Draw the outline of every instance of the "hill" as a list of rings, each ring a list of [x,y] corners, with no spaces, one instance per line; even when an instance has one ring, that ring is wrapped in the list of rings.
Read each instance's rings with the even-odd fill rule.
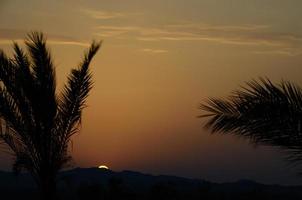
[[[157,176],[131,171],[114,172],[114,171],[95,168],[76,168],[71,170],[60,172],[58,179],[59,182],[58,187],[60,199],[70,199],[74,200],[89,199],[121,199],[125,200],[130,199],[156,199],[175,200],[182,199],[187,200],[194,199],[247,199],[266,198],[266,200],[273,199],[302,199],[302,186],[294,186],[266,185],[248,180],[242,180],[231,183],[223,183],[219,184],[197,179],[191,179],[172,176],[161,175]],[[3,199],[37,199],[37,189],[29,174],[24,173],[17,176],[10,172],[0,172],[0,189]]]

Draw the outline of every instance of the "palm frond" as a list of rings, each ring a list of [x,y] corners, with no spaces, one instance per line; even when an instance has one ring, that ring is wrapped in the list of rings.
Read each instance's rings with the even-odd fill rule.
[[[230,97],[226,99],[211,99],[201,105],[201,109],[207,113],[202,116],[208,118],[205,127],[210,129],[214,132],[229,133],[248,138],[251,141],[256,144],[265,144],[279,147],[286,150],[292,160],[299,160],[302,154],[302,134],[301,130],[302,110],[302,90],[297,86],[289,82],[282,82],[279,84],[273,84],[269,79],[261,79],[258,81],[254,80],[247,83],[247,86],[241,88],[241,90],[234,91]]]
[[[82,110],[85,106],[85,102],[89,92],[92,86],[92,75],[89,70],[89,66],[93,58],[101,46],[101,42],[97,43],[93,42],[89,49],[85,54],[82,62],[77,69],[73,69],[70,74],[68,78],[68,82],[64,89],[60,98],[59,111],[57,118],[58,128],[57,133],[60,134],[58,138],[64,141],[68,141],[70,137],[78,131],[78,126],[81,120],[81,116]],[[64,145],[66,146],[61,147],[64,152],[68,145]],[[66,144],[66,142],[62,142],[62,144]]]
[[[32,92],[34,92],[32,101],[34,101],[32,106],[36,117],[36,121],[40,121],[42,128],[51,127],[57,112],[56,87],[56,78],[54,66],[52,61],[50,52],[46,45],[46,37],[41,33],[37,32],[33,32],[28,35],[25,42],[32,61],[32,72],[34,79],[34,84],[32,87]]]

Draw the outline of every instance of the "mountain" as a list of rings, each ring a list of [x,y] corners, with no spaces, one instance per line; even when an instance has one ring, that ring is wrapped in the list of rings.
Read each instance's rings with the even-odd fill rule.
[[[242,180],[231,183],[223,183],[219,184],[197,179],[191,179],[172,176],[161,175],[157,176],[131,171],[116,172],[109,170],[94,168],[76,168],[71,170],[60,172],[58,179],[58,187],[60,199],[109,199],[163,199],[172,200],[184,199],[188,200],[192,199],[247,199],[266,198],[266,200],[273,199],[302,199],[302,186],[292,186],[266,185],[248,180]],[[0,191],[3,199],[28,199],[37,199],[37,190],[35,185],[28,173],[22,173],[17,176],[10,172],[0,172]]]

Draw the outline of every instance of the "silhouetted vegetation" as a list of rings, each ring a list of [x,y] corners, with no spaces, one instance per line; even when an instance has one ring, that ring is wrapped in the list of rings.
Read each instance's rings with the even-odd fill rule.
[[[234,91],[229,98],[223,99],[212,98],[201,105],[201,109],[207,112],[206,114],[201,116],[208,119],[205,126],[215,132],[231,134],[247,138],[254,144],[264,144],[279,147],[288,153],[288,159],[292,162],[301,161],[302,157],[302,131],[301,127],[302,115],[302,92],[301,88],[292,83],[284,81],[279,84],[275,84],[267,79],[261,79],[258,81],[255,80],[247,83],[247,86],[241,88],[241,90]]]
[[[38,185],[44,199],[53,199],[56,188],[56,176],[59,170],[66,166],[71,159],[68,149],[71,137],[78,131],[81,120],[81,115],[82,111],[85,106],[85,101],[92,86],[92,75],[89,69],[89,65],[92,59],[100,47],[100,43],[93,42],[85,55],[83,60],[77,68],[72,70],[68,78],[68,82],[60,95],[56,95],[56,81],[55,68],[49,51],[46,45],[46,40],[42,33],[34,32],[29,34],[25,42],[27,49],[27,53],[22,50],[18,44],[14,43],[14,54],[11,59],[0,49],[0,126],[0,139],[13,154],[15,158],[13,166],[13,170],[18,173],[22,170],[28,171]]]

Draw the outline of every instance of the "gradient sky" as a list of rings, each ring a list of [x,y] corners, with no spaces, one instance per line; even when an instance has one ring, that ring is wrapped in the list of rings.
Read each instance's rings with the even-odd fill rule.
[[[72,67],[76,66],[81,59],[82,53],[92,39],[104,41],[102,48],[93,63],[94,80],[95,84],[88,101],[88,107],[84,112],[82,131],[73,139],[74,166],[89,167],[104,164],[117,171],[127,169],[156,174],[166,174],[198,178],[221,182],[242,179],[251,179],[265,183],[300,184],[302,179],[296,176],[297,170],[288,166],[283,160],[283,155],[278,150],[267,147],[254,147],[244,140],[231,136],[210,135],[208,131],[202,128],[203,121],[195,117],[201,114],[198,104],[208,97],[224,97],[246,81],[261,76],[267,76],[274,81],[289,80],[302,85],[301,73],[302,47],[301,0],[140,0],[73,0],[68,1],[0,0],[0,48],[11,53],[11,40],[22,42],[27,32],[38,29],[48,35],[48,42],[55,60],[59,85],[66,81],[66,76]],[[1,153],[0,169],[8,170],[11,164],[6,154]]]

